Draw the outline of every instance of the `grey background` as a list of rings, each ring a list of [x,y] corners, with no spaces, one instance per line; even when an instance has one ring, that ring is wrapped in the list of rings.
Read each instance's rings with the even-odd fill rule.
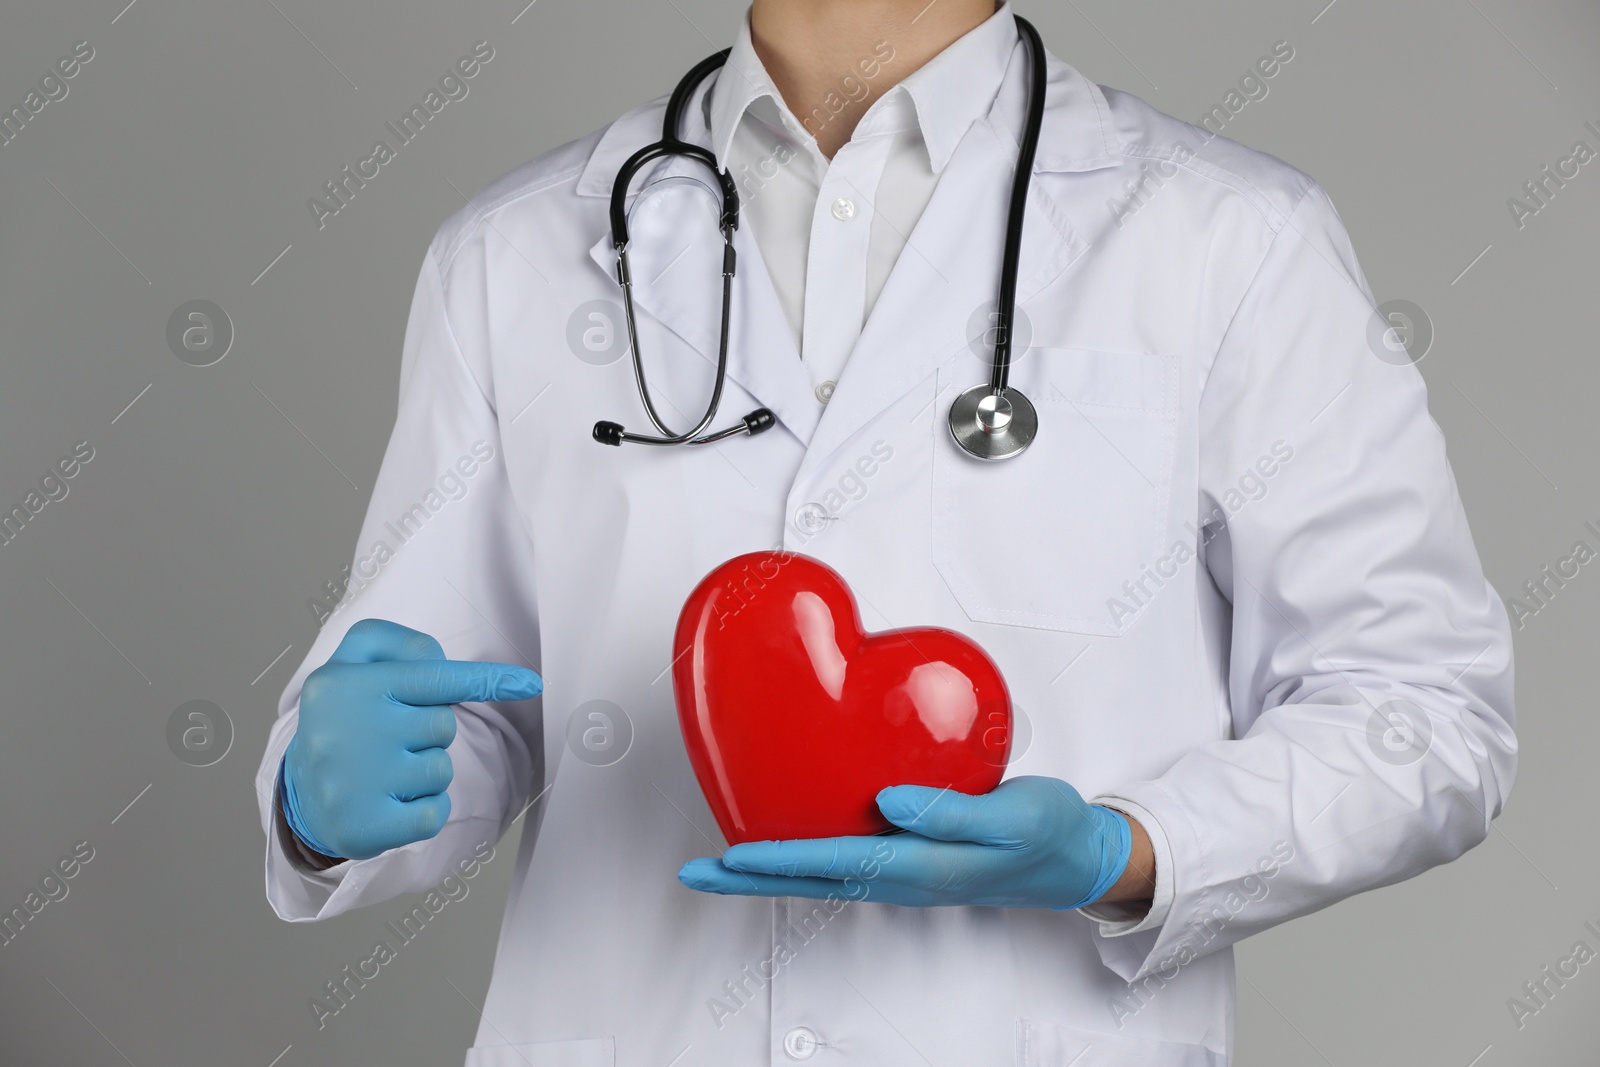
[[[97,55],[0,155],[0,500],[7,509],[81,439],[96,456],[0,556],[0,707],[0,905],[8,911],[80,839],[96,856],[0,956],[0,1060],[9,1065],[458,1063],[477,1023],[512,861],[510,839],[470,891],[320,1033],[305,1003],[340,967],[365,955],[401,900],[314,926],[279,923],[262,897],[262,843],[251,782],[281,687],[315,635],[307,600],[347,562],[393,415],[400,343],[416,269],[434,227],[486,181],[664,91],[695,60],[730,41],[744,6],[736,0],[469,2],[111,0],[11,3],[0,9],[0,105],[9,110],[80,39]],[[1428,312],[1438,336],[1422,365],[1490,578],[1509,597],[1600,520],[1595,409],[1600,160],[1592,163],[1519,232],[1505,201],[1600,124],[1600,9],[1591,1],[1450,0],[1175,3],[1171,0],[1022,2],[1053,50],[1090,75],[1193,121],[1280,39],[1297,55],[1225,132],[1311,172],[1339,205],[1379,300],[1411,299]],[[1600,964],[1589,966],[1519,1031],[1505,1001],[1600,923],[1595,692],[1600,564],[1590,565],[1516,635],[1522,769],[1509,807],[1487,843],[1456,864],[1257,937],[1240,948],[1239,1064],[1592,1064],[1600,1039]],[[320,232],[305,204],[481,38],[496,49],[465,100],[452,103]],[[164,341],[168,314],[192,298],[217,302],[237,330],[227,358],[201,369],[178,360]],[[212,767],[187,766],[167,747],[166,722],[180,703],[216,702],[236,728],[231,751]]]

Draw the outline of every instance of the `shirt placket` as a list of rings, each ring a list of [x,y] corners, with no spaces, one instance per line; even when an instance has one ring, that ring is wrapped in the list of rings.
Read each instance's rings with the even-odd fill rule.
[[[827,403],[859,336],[865,315],[866,276],[876,192],[893,139],[883,135],[855,139],[840,148],[822,176],[812,217],[806,273],[802,353],[819,403]]]

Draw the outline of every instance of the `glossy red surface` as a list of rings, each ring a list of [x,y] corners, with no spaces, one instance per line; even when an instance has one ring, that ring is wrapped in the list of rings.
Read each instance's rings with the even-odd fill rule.
[[[874,797],[886,785],[920,784],[977,794],[990,791],[1000,782],[1010,750],[1012,705],[999,669],[973,641],[952,631],[932,627],[863,633],[853,596],[838,572],[809,557],[787,552],[760,552],[735,557],[709,573],[689,596],[679,616],[674,643],[674,692],[682,733],[699,782],[727,842],[879,833],[892,825],[879,814]]]

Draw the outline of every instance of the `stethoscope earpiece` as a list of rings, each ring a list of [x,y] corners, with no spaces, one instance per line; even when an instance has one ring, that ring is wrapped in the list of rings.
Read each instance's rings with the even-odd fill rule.
[[[619,446],[625,441],[660,444],[707,444],[741,434],[758,435],[775,425],[776,415],[765,407],[756,409],[742,419],[740,423],[715,433],[679,441],[627,433],[621,424],[605,420],[597,421],[592,431],[593,439],[602,444]]]

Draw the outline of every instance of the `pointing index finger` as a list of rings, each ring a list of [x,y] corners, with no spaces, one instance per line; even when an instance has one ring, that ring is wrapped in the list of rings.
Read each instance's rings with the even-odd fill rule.
[[[493,701],[519,701],[538,696],[543,690],[542,678],[535,672],[522,666],[489,662],[448,660],[446,659],[393,663],[388,695],[400,703],[416,706],[428,706]]]

